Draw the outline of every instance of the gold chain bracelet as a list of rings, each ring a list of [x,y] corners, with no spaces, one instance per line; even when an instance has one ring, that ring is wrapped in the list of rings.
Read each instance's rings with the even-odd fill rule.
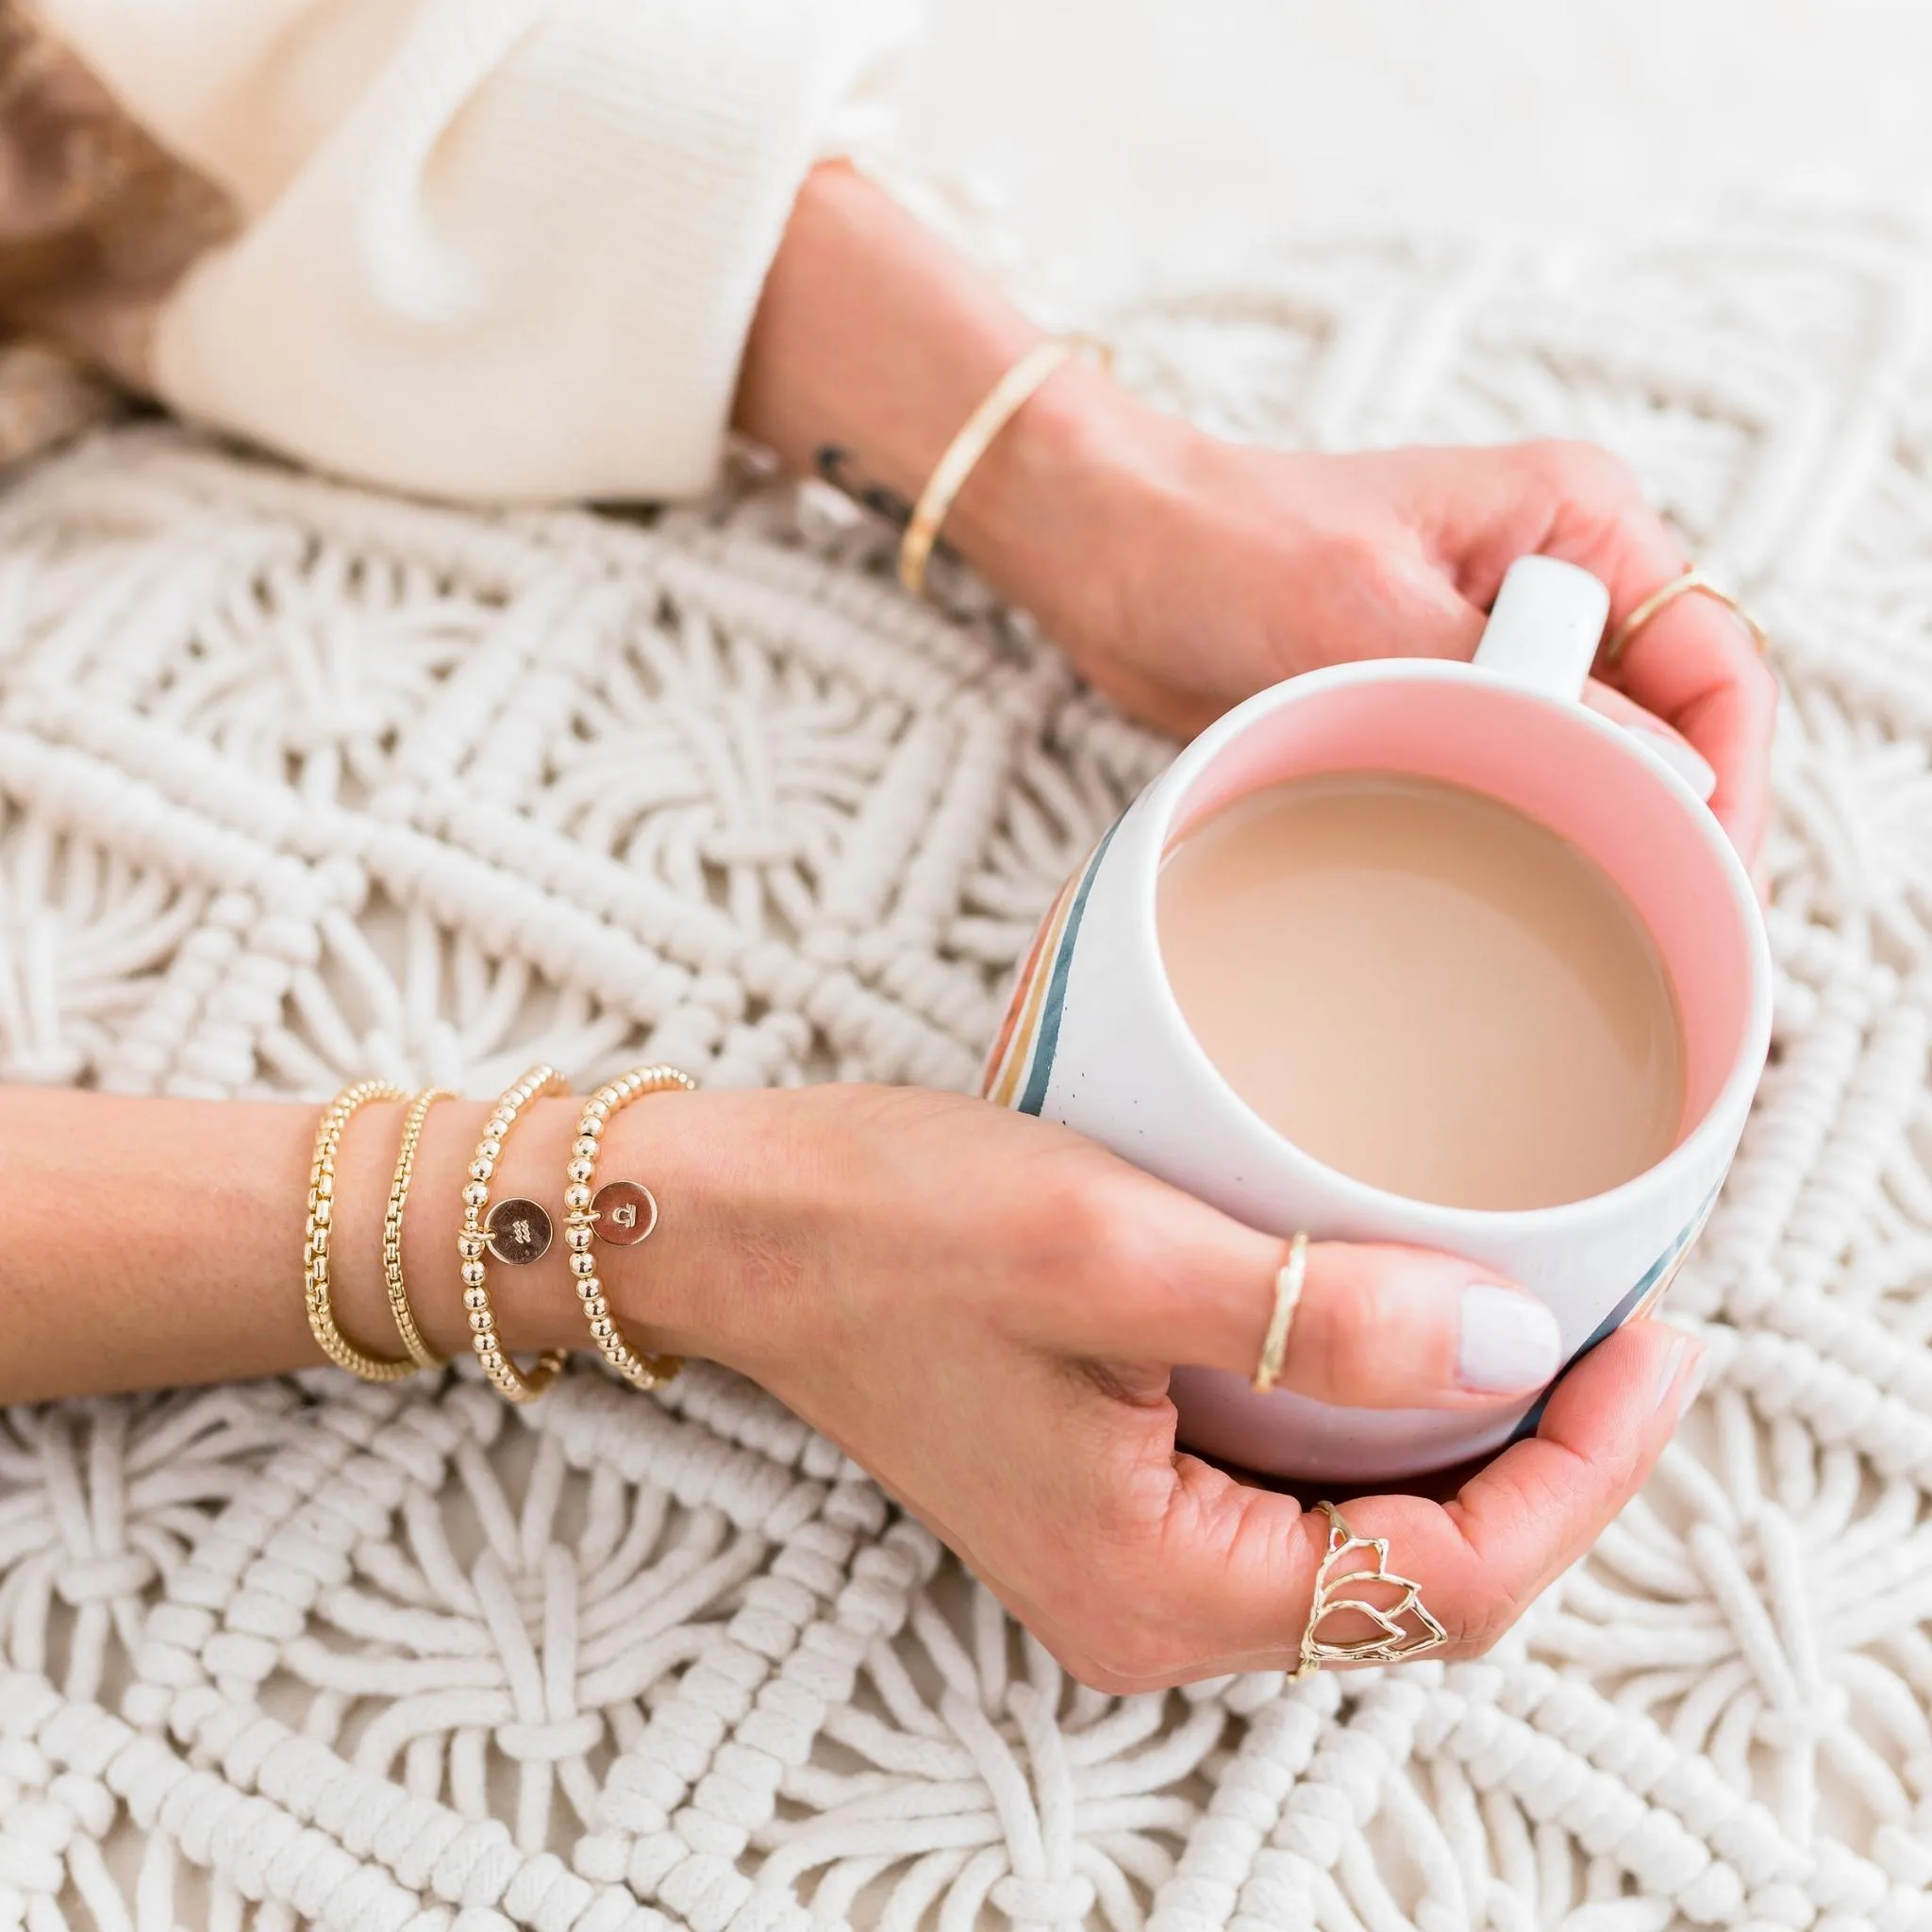
[[[486,1252],[506,1259],[535,1259],[549,1246],[549,1217],[534,1202],[506,1200],[491,1210],[489,1189],[504,1141],[524,1108],[538,1097],[564,1091],[568,1083],[554,1068],[541,1062],[530,1069],[498,1099],[476,1149],[462,1193],[463,1220],[458,1244],[473,1344],[484,1373],[501,1395],[515,1404],[530,1401],[544,1391],[567,1359],[563,1351],[544,1351],[528,1373],[522,1371],[504,1349],[495,1328],[494,1313],[488,1291]]]
[[[600,1088],[585,1102],[567,1169],[565,1236],[570,1267],[592,1340],[608,1363],[625,1381],[649,1391],[674,1376],[682,1363],[675,1356],[641,1355],[628,1345],[609,1313],[591,1244],[594,1238],[615,1246],[632,1246],[649,1237],[658,1219],[658,1202],[648,1188],[637,1181],[617,1180],[596,1190],[595,1180],[602,1136],[610,1117],[639,1099],[654,1092],[694,1090],[696,1082],[675,1066],[657,1064],[633,1070]]]
[[[446,1365],[444,1359],[429,1348],[416,1321],[407,1291],[402,1263],[403,1217],[413,1176],[416,1155],[428,1110],[440,1100],[455,1097],[445,1090],[431,1087],[419,1092],[405,1117],[397,1158],[384,1221],[382,1256],[389,1303],[403,1345],[411,1361],[423,1369],[437,1370]]]
[[[391,1360],[369,1355],[345,1339],[335,1321],[330,1297],[330,1247],[333,1224],[336,1157],[348,1121],[361,1107],[372,1102],[401,1101],[407,1097],[404,1089],[383,1082],[364,1079],[346,1088],[325,1109],[316,1134],[308,1193],[304,1252],[305,1303],[308,1323],[317,1343],[330,1361],[367,1381],[389,1384],[416,1373],[417,1363],[413,1359]]]

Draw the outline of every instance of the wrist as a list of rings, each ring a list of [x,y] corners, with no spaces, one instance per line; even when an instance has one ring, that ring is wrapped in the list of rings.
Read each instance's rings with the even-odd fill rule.
[[[816,168],[802,188],[760,297],[741,371],[734,422],[800,471],[816,475],[889,515],[907,515],[955,437],[1002,377],[1043,335],[982,276],[864,177],[839,164]],[[1101,372],[1077,358],[1056,371],[1002,428],[963,484],[944,519],[941,539],[1076,657],[1111,645],[1133,595],[1124,578],[1136,531],[1173,494],[1197,433],[1140,403]]]
[[[431,1107],[425,1121],[402,1220],[401,1261],[409,1307],[425,1344],[439,1356],[460,1360],[472,1348],[457,1241],[462,1220],[461,1193],[491,1105],[480,1101],[449,1098]],[[364,1108],[353,1120],[338,1156],[332,1298],[339,1325],[359,1348],[381,1358],[399,1358],[404,1353],[390,1302],[382,1260],[383,1225],[398,1148],[404,1106],[399,1103]],[[490,1259],[488,1283],[497,1331],[514,1356],[579,1345],[585,1336],[559,1239],[537,1263],[517,1268]],[[525,1197],[545,1206],[561,1228],[560,1191],[576,1112],[573,1102],[543,1099],[525,1108],[508,1137],[490,1185],[492,1202]]]
[[[1141,403],[1097,368],[1074,359],[1057,372],[1017,413],[967,478],[943,526],[943,537],[1002,597],[1023,608],[1081,666],[1121,641],[1134,604],[1130,573],[1160,508],[1179,491],[1194,430]]]
[[[603,1291],[623,1335],[640,1352],[698,1357],[750,1369],[743,1339],[757,1327],[747,1271],[742,1264],[746,1204],[754,1197],[758,1173],[768,1171],[772,1150],[758,1152],[759,1125],[778,1097],[760,1091],[673,1091],[644,1096],[611,1117],[603,1134],[594,1187],[627,1178],[648,1187],[658,1208],[651,1237],[629,1247],[592,1243]],[[586,1345],[587,1336],[574,1291],[569,1291],[570,1313],[576,1325],[570,1346]]]
[[[659,1221],[648,1239],[630,1247],[594,1243],[604,1292],[627,1341],[640,1352],[735,1359],[740,1272],[732,1265],[741,1194],[735,1176],[746,1171],[744,1117],[768,1098],[759,1094],[678,1092],[644,1096],[611,1118],[603,1139],[595,1185],[627,1178],[644,1183],[659,1204]],[[541,1258],[522,1267],[488,1258],[488,1285],[497,1332],[513,1357],[591,1347],[563,1235],[565,1173],[584,1101],[579,1096],[545,1098],[527,1106],[508,1136],[490,1185],[492,1203],[522,1197],[539,1203],[553,1218],[553,1241]],[[458,1360],[472,1348],[456,1241],[461,1224],[461,1191],[491,1106],[475,1100],[447,1100],[433,1107],[426,1117],[403,1221],[403,1268],[412,1312],[429,1348]],[[338,1156],[338,1219],[332,1299],[343,1332],[369,1353],[392,1359],[402,1354],[380,1262],[382,1229],[404,1108],[398,1104],[367,1107],[356,1115]]]

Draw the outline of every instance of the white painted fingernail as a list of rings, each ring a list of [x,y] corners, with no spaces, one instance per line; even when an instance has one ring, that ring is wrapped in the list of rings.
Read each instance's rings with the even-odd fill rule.
[[[1680,1334],[1674,1337],[1658,1363],[1653,1392],[1653,1410],[1661,1409],[1674,1389],[1687,1354],[1691,1344],[1688,1337]]]
[[[1562,1365],[1561,1334],[1555,1317],[1540,1299],[1489,1283],[1473,1283],[1461,1291],[1457,1375],[1464,1390],[1484,1393],[1511,1393],[1540,1389],[1553,1379]]]
[[[1702,800],[1707,801],[1716,789],[1717,780],[1714,769],[1694,749],[1678,738],[1649,730],[1641,730],[1638,734],[1641,742],[1688,782]]]

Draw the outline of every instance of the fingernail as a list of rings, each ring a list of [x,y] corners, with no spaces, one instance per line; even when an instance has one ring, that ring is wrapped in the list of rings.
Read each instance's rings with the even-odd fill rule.
[[[1715,771],[1694,749],[1676,737],[1646,730],[1641,735],[1641,742],[1686,780],[1702,800],[1707,801],[1714,792],[1717,782]]]
[[[1691,1343],[1689,1337],[1679,1334],[1671,1341],[1657,1367],[1653,1393],[1653,1411],[1661,1409],[1673,1391]]]
[[[1506,1393],[1539,1389],[1554,1378],[1561,1366],[1561,1335],[1554,1314],[1539,1300],[1523,1292],[1488,1283],[1472,1283],[1462,1291],[1457,1375],[1464,1390],[1484,1393]]]

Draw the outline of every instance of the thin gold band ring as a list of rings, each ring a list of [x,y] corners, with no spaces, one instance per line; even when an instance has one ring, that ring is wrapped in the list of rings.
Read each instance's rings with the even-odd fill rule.
[[[1768,648],[1768,635],[1762,624],[1734,596],[1696,567],[1690,567],[1648,595],[1629,614],[1616,631],[1605,653],[1605,667],[1614,666],[1629,644],[1643,628],[1679,598],[1693,592],[1708,595],[1727,608],[1746,627],[1760,657]]]
[[[1285,1259],[1275,1277],[1273,1312],[1251,1385],[1257,1393],[1266,1394],[1274,1387],[1282,1369],[1286,1346],[1305,1283],[1308,1237],[1305,1232],[1296,1232],[1291,1241]]]

